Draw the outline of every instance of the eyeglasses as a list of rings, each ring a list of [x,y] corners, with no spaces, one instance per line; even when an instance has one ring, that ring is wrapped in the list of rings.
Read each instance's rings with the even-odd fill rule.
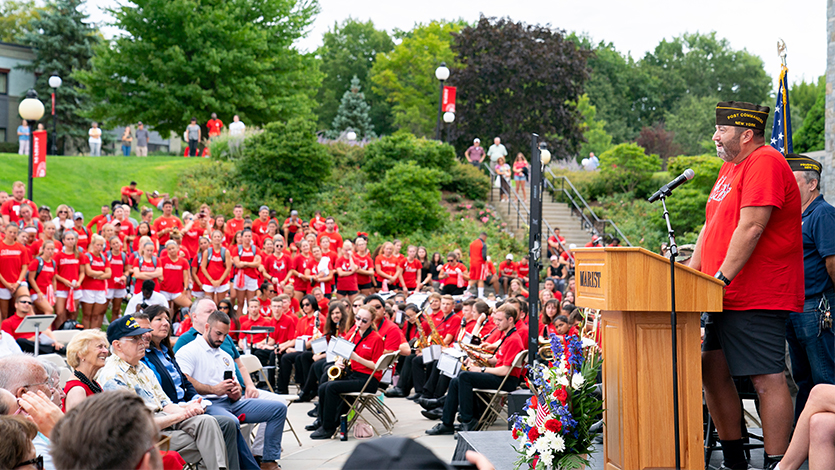
[[[18,303],[28,305],[30,305],[34,302],[22,300],[19,300]]]
[[[361,318],[357,316],[355,318],[357,322],[365,324],[370,322],[372,320],[368,319]]]
[[[36,458],[19,463],[13,466],[13,468],[24,467],[22,466],[33,465],[38,470],[44,470],[44,465],[43,456],[39,454]]]
[[[353,308],[358,308],[362,306],[362,304],[360,303],[356,303],[358,304],[353,304]]]
[[[218,309],[221,310],[229,310],[229,307],[223,306],[219,306]]]
[[[66,214],[69,212],[65,211],[58,211],[58,214]]]
[[[311,306],[311,304],[306,302],[307,303],[302,303],[301,306],[304,307]]]

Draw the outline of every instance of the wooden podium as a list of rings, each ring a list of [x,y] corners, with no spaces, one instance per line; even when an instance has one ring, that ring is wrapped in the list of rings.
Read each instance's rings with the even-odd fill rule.
[[[675,469],[674,423],[670,305],[670,264],[668,259],[641,248],[614,247],[574,249],[575,259],[576,304],[581,307],[602,310],[602,326],[604,418],[604,469],[612,470]],[[677,263],[676,268],[676,302],[678,338],[678,365],[681,469],[700,470],[704,468],[700,336],[700,312],[717,312],[722,310],[724,283],[707,275]]]

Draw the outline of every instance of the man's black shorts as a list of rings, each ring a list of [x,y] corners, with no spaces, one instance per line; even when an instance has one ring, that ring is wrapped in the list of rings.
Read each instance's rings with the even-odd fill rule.
[[[786,321],[790,312],[771,310],[755,310],[735,311],[727,310],[721,313],[708,313],[705,324],[705,336],[701,351],[723,350],[732,376],[745,376],[781,373],[785,367],[785,347]]]

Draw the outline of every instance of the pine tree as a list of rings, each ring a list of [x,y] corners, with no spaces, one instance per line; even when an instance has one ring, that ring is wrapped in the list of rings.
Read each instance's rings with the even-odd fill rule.
[[[364,95],[360,90],[360,82],[356,75],[351,80],[350,89],[344,93],[336,116],[332,124],[331,129],[327,134],[329,138],[337,138],[344,132],[349,129],[355,131],[359,139],[377,137],[373,129],[373,125],[369,116],[370,107],[366,101]]]
[[[89,70],[94,46],[101,40],[97,30],[87,23],[88,17],[79,10],[84,1],[78,0],[50,0],[39,18],[32,22],[32,31],[22,36],[22,43],[34,48],[36,57],[33,63],[22,68],[31,72],[37,72],[41,74],[37,79],[35,88],[46,109],[45,115],[42,121],[52,136],[52,130],[50,124],[51,113],[50,96],[53,91],[48,84],[49,77],[55,72],[62,78],[63,82],[56,94],[56,115],[58,119],[57,135],[59,153],[64,149],[69,151],[72,146],[84,145],[91,122],[82,116],[88,102],[73,74],[81,70]]]

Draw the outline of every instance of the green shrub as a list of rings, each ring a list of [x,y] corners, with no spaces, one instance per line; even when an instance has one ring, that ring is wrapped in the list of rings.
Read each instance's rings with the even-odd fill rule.
[[[456,204],[461,201],[461,197],[457,194],[450,194],[444,198],[444,200],[451,204]]]
[[[438,170],[421,167],[411,161],[405,163],[398,163],[385,174],[381,181],[366,184],[365,202],[367,207],[365,220],[369,223],[369,231],[377,231],[385,236],[408,234],[420,229],[431,231],[441,226],[447,214],[440,205],[441,193],[438,187],[443,174]]]
[[[637,192],[642,183],[648,181],[654,173],[661,170],[661,159],[656,155],[646,155],[643,148],[633,143],[625,143],[616,146],[600,155],[600,165],[599,178],[613,191],[628,193],[635,192],[637,196],[642,196],[644,191]]]
[[[488,196],[491,186],[489,177],[481,171],[470,164],[458,163],[450,168],[449,173],[442,183],[441,189],[458,193],[469,199],[476,200],[483,200]]]
[[[697,188],[687,187],[682,187],[675,191],[667,200],[668,209],[670,213],[671,223],[675,232],[679,235],[689,232],[698,232],[705,221],[705,207],[708,200],[709,194]]]
[[[370,178],[378,179],[388,170],[395,166],[399,162],[414,161],[421,167],[440,170],[447,173],[452,167],[455,160],[455,150],[451,145],[423,138],[417,138],[413,135],[405,132],[399,132],[393,135],[384,137],[369,144],[365,149],[365,156],[362,168]]]
[[[687,184],[687,188],[695,188],[700,190],[707,194],[710,192],[717,178],[724,161],[714,155],[707,154],[698,156],[679,156],[671,158],[668,162],[668,170],[671,176],[675,177],[683,173],[686,169],[691,168],[695,171],[695,177]]]
[[[363,162],[365,155],[365,146],[339,141],[332,141],[324,145],[326,149],[331,156],[336,167],[359,167]]]
[[[332,158],[323,145],[318,143],[313,122],[298,117],[286,122],[275,122],[267,124],[264,131],[246,138],[242,151],[242,156],[236,163],[236,175],[245,190],[242,195],[250,205],[256,207],[262,201],[271,199],[288,201],[292,198],[301,201],[317,193],[330,175],[333,163]]]
[[[17,154],[19,148],[19,144],[18,140],[13,142],[0,142],[0,153],[8,153]]]

